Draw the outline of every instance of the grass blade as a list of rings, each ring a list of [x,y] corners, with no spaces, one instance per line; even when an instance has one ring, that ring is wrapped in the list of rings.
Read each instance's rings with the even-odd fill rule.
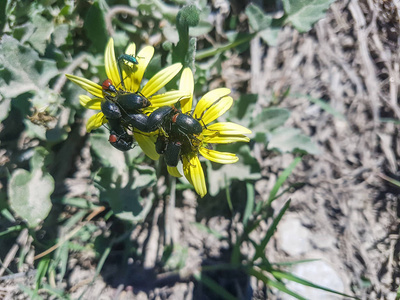
[[[36,290],[38,290],[42,285],[42,280],[46,274],[49,267],[50,262],[50,258],[46,257],[42,258],[38,264],[36,276],[35,280],[36,284]]]
[[[196,60],[200,60],[205,58],[214,56],[225,51],[238,46],[242,44],[250,42],[257,33],[251,33],[253,34],[248,34],[245,36],[241,37],[234,41],[208,49],[197,51],[195,58]]]
[[[201,273],[196,273],[198,274],[194,274],[194,278],[205,285],[215,293],[222,297],[223,299],[230,300],[236,300],[237,298],[227,291],[215,281],[209,277]]]
[[[387,123],[392,123],[396,125],[400,125],[400,120],[395,119],[391,118],[380,118],[380,122]],[[395,299],[397,300],[397,298]]]
[[[215,237],[220,240],[223,239],[227,239],[221,233],[208,227],[208,226],[201,224],[203,223],[193,222],[194,223],[190,223],[195,226],[199,229],[209,234],[211,234]]]
[[[397,180],[385,175],[385,174],[380,173],[380,174],[377,175],[382,178],[384,180],[398,187],[400,187],[400,181]]]
[[[233,207],[230,193],[229,188],[229,186],[226,174],[224,176],[225,186],[226,196],[229,208],[232,215],[233,215]]]
[[[345,116],[341,113],[335,109],[326,102],[321,99],[315,98],[312,97],[308,95],[298,94],[291,94],[292,97],[301,98],[305,98],[309,101],[317,105],[322,109],[336,117],[341,120],[346,120]]]
[[[299,283],[300,284],[317,289],[323,290],[331,293],[355,299],[359,298],[342,293],[341,293],[334,290],[317,285],[296,276],[290,273],[275,270],[270,273],[276,278],[279,279],[284,279]]]
[[[253,212],[255,199],[254,190],[254,185],[249,182],[246,182],[247,196],[247,200],[245,209],[243,217],[243,225],[246,226],[249,219]]]
[[[255,277],[259,280],[263,281],[267,286],[275,288],[300,300],[307,300],[307,299],[290,290],[282,283],[273,280],[267,277],[262,273],[258,271],[253,268],[248,268],[250,269],[247,269],[248,274]]]
[[[257,246],[256,252],[254,256],[253,261],[263,256],[264,250],[268,243],[270,239],[274,233],[276,229],[278,224],[291,203],[291,199],[289,199],[284,205],[282,209],[280,211],[277,216],[273,221],[271,225],[268,229],[266,234],[264,238],[258,247]]]
[[[271,191],[268,200],[268,204],[270,205],[276,198],[277,193],[282,185],[286,180],[291,173],[292,173],[294,169],[301,160],[301,157],[296,157],[293,161],[282,173],[279,177],[277,181]]]

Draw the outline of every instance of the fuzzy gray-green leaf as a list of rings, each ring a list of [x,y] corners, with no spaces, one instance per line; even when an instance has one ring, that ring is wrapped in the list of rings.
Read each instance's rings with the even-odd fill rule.
[[[330,4],[334,2],[334,0],[282,0],[285,12],[287,16],[287,21],[291,23],[297,30],[301,32],[305,32],[309,31],[314,23],[321,19],[325,17],[325,12],[329,7]]]

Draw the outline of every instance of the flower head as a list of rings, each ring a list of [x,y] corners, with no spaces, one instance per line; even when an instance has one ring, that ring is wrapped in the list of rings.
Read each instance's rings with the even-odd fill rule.
[[[229,95],[231,91],[227,88],[221,88],[215,89],[205,94],[198,102],[192,114],[191,112],[192,108],[194,83],[193,76],[191,69],[187,68],[183,70],[180,83],[180,90],[190,94],[190,97],[181,101],[181,107],[182,113],[191,114],[193,118],[199,121],[202,126],[202,132],[199,134],[187,135],[189,142],[182,140],[182,145],[180,154],[183,164],[184,175],[194,187],[196,191],[201,197],[205,196],[207,192],[204,174],[198,155],[199,154],[211,161],[223,164],[230,164],[238,161],[238,157],[234,153],[216,151],[211,148],[211,144],[225,144],[235,142],[248,142],[250,139],[243,134],[251,134],[250,130],[240,125],[230,122],[221,122],[209,124],[225,113],[233,105],[233,99]],[[176,167],[168,167],[169,173],[174,176],[179,177],[180,175]]]
[[[145,113],[150,112],[159,106],[172,105],[178,99],[187,97],[188,95],[181,91],[169,91],[162,94],[154,95],[162,88],[181,70],[182,66],[179,62],[160,71],[156,74],[141,88],[142,79],[145,71],[154,53],[154,48],[150,46],[146,46],[136,54],[136,45],[132,42],[126,49],[125,54],[133,58],[137,63],[116,59],[113,39],[111,38],[108,43],[105,52],[105,70],[108,78],[120,93],[139,93],[151,101],[151,105],[142,111]],[[88,79],[68,74],[66,74],[67,78],[87,91],[97,98],[91,98],[85,94],[79,97],[81,105],[88,109],[98,110],[100,111],[88,119],[86,126],[87,131],[90,132],[95,129],[108,122],[101,110],[101,105],[106,99],[103,86]],[[149,156],[154,159],[158,159],[159,155],[154,151],[154,137],[144,135],[140,132],[134,132],[135,139],[146,153]]]

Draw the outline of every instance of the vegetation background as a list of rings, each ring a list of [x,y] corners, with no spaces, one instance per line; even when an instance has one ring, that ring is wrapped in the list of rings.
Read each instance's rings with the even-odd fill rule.
[[[90,1],[45,0],[32,2],[7,0],[0,2],[0,187],[0,299],[271,299],[334,299],[321,286],[363,299],[394,299],[400,282],[399,263],[399,146],[399,4],[393,0],[305,1],[197,1],[199,23],[189,30],[190,37],[175,28],[176,14],[186,1],[131,0],[123,1]],[[250,145],[234,145],[229,149],[238,153],[241,161],[234,165],[218,166],[206,162],[209,195],[200,200],[187,183],[167,176],[163,161],[155,163],[146,158],[138,147],[127,153],[118,152],[108,144],[105,128],[90,134],[85,133],[85,123],[90,114],[80,106],[78,96],[84,91],[66,80],[64,73],[72,73],[99,82],[105,79],[103,56],[108,37],[114,37],[118,55],[132,40],[139,46],[150,44],[156,48],[156,54],[144,77],[149,78],[163,67],[182,59],[182,51],[196,57],[195,89],[197,97],[214,88],[225,86],[231,89],[235,103],[226,119],[251,128],[253,133]],[[176,80],[168,88],[176,88]]]

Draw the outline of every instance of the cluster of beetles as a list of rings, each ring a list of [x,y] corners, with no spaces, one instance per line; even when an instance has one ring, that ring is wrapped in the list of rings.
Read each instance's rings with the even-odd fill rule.
[[[175,107],[167,106],[160,107],[148,115],[143,113],[143,109],[151,105],[151,102],[143,95],[139,92],[134,93],[123,90],[118,90],[110,79],[106,79],[102,84],[104,99],[101,105],[101,109],[108,122],[108,128],[110,132],[109,139],[110,144],[118,150],[125,151],[132,149],[134,141],[132,136],[127,131],[128,127],[132,132],[136,129],[144,133],[150,133],[159,130],[159,134],[155,143],[155,148],[158,154],[163,154],[167,165],[172,167],[176,167],[179,161],[180,155],[189,153],[201,141],[195,136],[202,133],[203,128],[200,122],[189,114],[185,114]],[[124,54],[118,58],[118,62],[129,62],[134,64],[138,64],[136,57]],[[121,83],[123,86],[123,79]]]

